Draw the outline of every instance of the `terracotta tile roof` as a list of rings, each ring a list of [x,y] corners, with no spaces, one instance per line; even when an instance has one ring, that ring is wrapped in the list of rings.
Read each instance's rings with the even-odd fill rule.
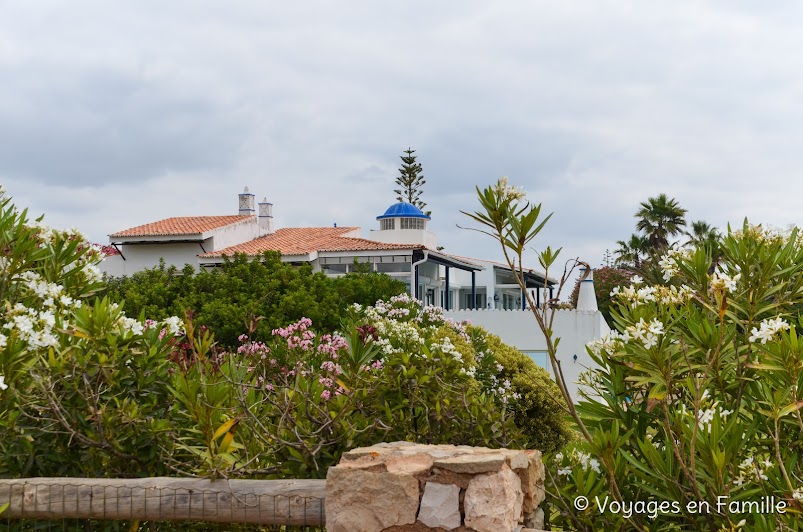
[[[271,234],[220,250],[199,255],[202,258],[212,258],[241,253],[251,256],[261,255],[264,251],[278,251],[284,255],[301,255],[316,251],[344,251],[387,250],[402,249],[407,250],[423,248],[418,245],[390,244],[377,242],[361,238],[342,236],[359,228],[352,227],[320,227],[318,228],[282,228]]]
[[[249,219],[254,217],[247,215],[229,215],[227,216],[206,216],[174,217],[130,228],[110,235],[110,237],[153,236],[198,235],[206,231],[218,228]]]
[[[362,238],[348,237],[338,237],[330,240],[328,244],[317,251],[351,251],[374,250],[406,250],[423,249],[424,245],[410,244],[398,244],[378,242]]]

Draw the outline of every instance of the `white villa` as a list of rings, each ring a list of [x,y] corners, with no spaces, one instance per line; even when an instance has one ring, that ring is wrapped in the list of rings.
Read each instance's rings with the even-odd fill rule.
[[[242,254],[256,258],[268,251],[280,252],[283,261],[293,263],[310,263],[314,269],[335,277],[349,273],[355,261],[370,264],[374,271],[385,273],[404,282],[409,292],[426,304],[443,307],[453,319],[465,319],[482,326],[530,356],[549,371],[543,337],[526,307],[526,301],[508,266],[495,262],[447,254],[437,250],[437,236],[429,230],[430,217],[409,203],[395,203],[377,218],[378,229],[371,230],[369,239],[362,238],[359,227],[273,228],[272,203],[265,200],[255,204],[255,196],[246,188],[238,197],[238,213],[234,215],[169,218],[120,231],[110,235],[110,243],[120,253],[106,258],[100,268],[111,276],[128,275],[158,265],[161,258],[167,264],[182,268],[188,263],[196,268],[218,267],[227,257]],[[562,338],[559,350],[565,374],[570,380],[591,364],[584,347],[585,343],[605,335],[609,330],[601,313],[597,311],[593,285],[583,286],[579,310],[559,310],[555,320],[556,334]],[[547,293],[551,299],[555,279],[546,279],[542,271],[526,270],[527,286],[539,304]]]

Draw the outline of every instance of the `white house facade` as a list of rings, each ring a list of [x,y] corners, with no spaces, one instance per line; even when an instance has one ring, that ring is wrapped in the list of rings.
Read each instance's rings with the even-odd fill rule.
[[[592,340],[606,336],[611,330],[599,310],[560,309],[555,311],[555,318],[553,324],[553,337],[561,339],[556,353],[561,365],[561,369],[572,397],[579,398],[577,381],[580,374],[589,369],[597,368],[596,364],[588,355],[585,345]],[[477,309],[448,311],[446,315],[454,320],[465,321],[480,326],[498,336],[507,344],[514,347],[531,358],[554,378],[554,372],[547,355],[546,339],[539,329],[531,312],[526,310],[497,310]]]
[[[238,198],[238,213],[234,215],[168,218],[110,234],[110,243],[120,254],[107,257],[102,266],[103,271],[113,276],[127,275],[158,265],[160,260],[179,269],[190,263],[195,269],[214,267],[236,254],[258,257],[268,251],[280,252],[283,261],[310,263],[315,271],[321,271],[331,276],[345,275],[353,269],[353,262],[368,263],[374,271],[385,273],[404,282],[409,292],[428,304],[450,309],[468,309],[477,308],[510,309],[522,308],[524,298],[508,267],[498,263],[447,254],[437,250],[437,237],[429,229],[430,217],[411,204],[399,202],[390,206],[384,214],[376,217],[379,227],[370,231],[370,239],[362,239],[359,227],[273,228],[272,203],[266,200],[255,205],[253,196],[247,188]],[[554,281],[533,270],[527,270],[528,288],[552,287]]]
[[[332,276],[341,276],[351,272],[356,261],[404,282],[409,293],[427,304],[444,308],[452,319],[471,321],[498,335],[506,342],[532,357],[537,363],[552,372],[545,358],[546,348],[543,336],[535,325],[533,316],[526,307],[526,299],[508,266],[497,262],[448,254],[438,250],[436,235],[429,230],[430,216],[411,204],[401,202],[392,205],[377,218],[378,228],[370,231],[370,239],[362,238],[359,227],[273,228],[272,203],[265,200],[255,205],[253,196],[247,188],[238,197],[238,211],[235,215],[170,218],[120,231],[110,235],[110,243],[120,253],[104,259],[102,270],[112,276],[128,275],[158,265],[161,260],[180,269],[189,264],[195,269],[217,267],[230,257],[240,254],[256,258],[269,251],[279,252],[284,262],[312,264],[313,270]],[[584,347],[586,343],[607,333],[608,329],[602,316],[596,309],[593,285],[589,284],[581,289],[581,301],[594,300],[581,310],[560,310],[555,320],[556,334],[562,338],[558,354],[564,361],[564,371],[568,379],[574,380],[582,368],[592,365]],[[553,297],[552,288],[557,282],[536,270],[524,269],[527,288],[539,306]]]
[[[266,201],[258,203],[259,215],[254,208],[254,196],[247,188],[238,197],[239,209],[237,215],[177,217],[158,221],[131,228],[109,235],[110,244],[117,250],[118,254],[106,257],[101,266],[101,270],[112,276],[130,275],[139,271],[156,266],[161,259],[169,266],[175,266],[181,270],[187,263],[197,268],[199,254],[221,250],[243,242],[250,241],[273,232],[272,204]]]

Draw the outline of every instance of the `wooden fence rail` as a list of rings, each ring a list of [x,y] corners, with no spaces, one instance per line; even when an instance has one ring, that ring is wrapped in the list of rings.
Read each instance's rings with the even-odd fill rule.
[[[80,519],[133,520],[148,521],[173,520],[262,524],[323,526],[325,522],[324,508],[325,480],[208,480],[184,478],[155,477],[136,479],[41,478],[0,480],[0,507],[9,502],[9,508],[1,514],[2,518],[55,519],[75,518]]]

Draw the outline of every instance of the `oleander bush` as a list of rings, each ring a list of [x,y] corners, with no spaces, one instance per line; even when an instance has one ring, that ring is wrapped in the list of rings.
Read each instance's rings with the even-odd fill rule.
[[[651,256],[650,284],[638,275],[611,291],[614,329],[604,338],[589,343],[588,351],[597,366],[582,376],[580,403],[570,396],[556,355],[559,340],[550,328],[555,310],[528,305],[547,343],[547,353],[579,438],[547,460],[549,521],[552,527],[567,530],[800,530],[803,526],[803,345],[796,328],[803,325],[803,236],[797,228],[784,233],[745,223],[717,241],[714,247],[704,238],[695,247],[672,250],[663,234],[662,255]],[[477,190],[480,210],[464,213],[481,226],[476,230],[497,239],[520,286],[525,288],[523,276],[514,269],[549,218],[540,219],[541,205],[530,205],[523,190],[500,178],[496,185]],[[556,262],[558,252],[548,247],[535,255],[546,271]],[[562,289],[571,269],[567,266],[559,284]]]
[[[192,426],[203,427],[191,451],[207,461],[200,474],[263,474],[300,477],[322,477],[347,449],[383,441],[405,440],[414,442],[520,447],[536,441],[556,450],[569,438],[557,404],[547,399],[549,377],[527,359],[479,328],[445,319],[440,308],[424,307],[405,293],[371,306],[353,305],[339,334],[318,334],[308,318],[275,330],[267,343],[242,335],[237,353],[193,354],[177,388],[179,399],[194,416]],[[214,389],[223,383],[232,383],[224,389],[236,399],[221,392],[213,399],[198,400],[199,382]],[[542,418],[535,424],[519,427],[528,412]],[[192,434],[186,434],[182,441],[192,441]],[[536,435],[532,431],[537,427],[544,431]],[[511,363],[508,369],[500,360]]]
[[[127,317],[116,303],[94,297],[103,287],[97,265],[101,259],[100,248],[90,245],[77,230],[52,230],[39,219],[31,220],[25,210],[20,212],[0,188],[0,397],[0,477],[53,476],[134,476],[167,474],[174,446],[170,430],[169,356],[181,332],[181,321],[170,316],[160,324]]]
[[[648,285],[636,276],[631,285],[613,291],[618,305],[612,313],[617,327],[605,338],[591,343],[588,350],[601,369],[585,376],[590,397],[576,406],[593,439],[555,457],[551,487],[554,524],[571,529],[618,529],[799,530],[803,524],[803,416],[803,345],[796,328],[803,325],[798,309],[803,299],[803,239],[798,229],[781,233],[744,223],[740,230],[731,230],[723,239],[718,267],[709,275],[712,259],[705,249],[671,250],[660,260],[665,284]],[[608,501],[643,502],[633,513],[601,511],[599,503]],[[585,511],[577,511],[572,502],[579,494],[592,502]],[[649,501],[676,503],[664,509],[646,505]],[[702,502],[708,511],[695,510]],[[753,506],[764,500],[764,508]]]

